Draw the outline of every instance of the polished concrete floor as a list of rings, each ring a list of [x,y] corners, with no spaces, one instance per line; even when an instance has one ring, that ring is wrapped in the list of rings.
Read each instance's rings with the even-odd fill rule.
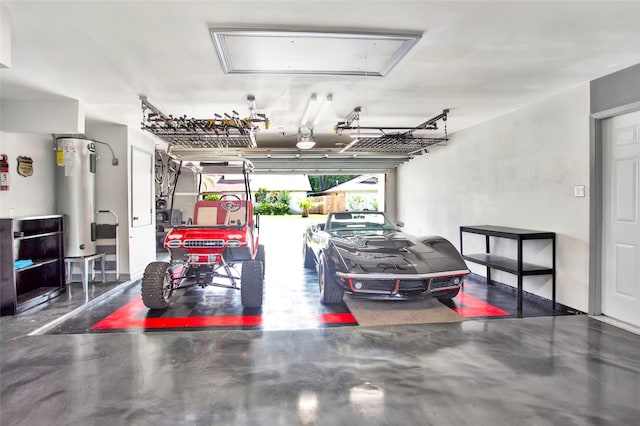
[[[368,327],[350,326],[323,328],[270,330],[210,329],[151,332],[123,330],[110,334],[77,332],[57,334],[28,335],[38,329],[55,329],[57,319],[81,305],[84,299],[78,286],[72,286],[72,292],[41,308],[17,316],[0,318],[0,425],[350,425],[354,424],[389,425],[635,425],[640,414],[640,336],[583,315],[543,316],[520,318],[470,320],[458,323]],[[113,285],[91,285],[94,298]],[[270,259],[267,248],[267,265],[277,265],[278,254]],[[279,267],[268,269],[269,278],[278,273]],[[89,303],[90,311],[101,303]]]

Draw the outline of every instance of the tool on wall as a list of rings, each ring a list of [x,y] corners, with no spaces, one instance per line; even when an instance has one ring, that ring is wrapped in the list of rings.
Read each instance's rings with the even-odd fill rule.
[[[5,154],[1,154],[0,161],[0,190],[5,191],[9,191],[9,171],[8,156]]]

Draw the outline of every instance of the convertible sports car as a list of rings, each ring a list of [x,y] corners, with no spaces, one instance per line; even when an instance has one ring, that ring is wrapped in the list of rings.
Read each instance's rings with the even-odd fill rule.
[[[360,297],[379,299],[401,299],[424,298],[431,295],[441,300],[451,299],[458,294],[465,278],[470,272],[457,249],[443,237],[431,237],[417,238],[401,232],[383,212],[369,211],[354,211],[350,212],[329,213],[326,223],[309,226],[304,235],[303,249],[304,267],[309,268],[317,267],[322,304],[334,304],[342,302],[344,292]]]

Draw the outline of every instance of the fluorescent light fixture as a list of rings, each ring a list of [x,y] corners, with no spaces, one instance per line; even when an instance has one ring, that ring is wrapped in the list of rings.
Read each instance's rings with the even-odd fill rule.
[[[376,33],[302,31],[282,31],[209,28],[224,73],[257,74],[306,74],[368,76],[386,76],[417,42],[421,38],[420,34],[395,33],[391,34]]]
[[[314,112],[316,108],[317,100],[317,96],[315,93],[311,95],[311,97],[301,121],[301,126],[306,127],[309,120],[311,116],[312,112]]]
[[[325,99],[320,106],[313,121],[313,126],[316,126],[321,120],[323,116],[332,102],[332,94],[328,94]]]

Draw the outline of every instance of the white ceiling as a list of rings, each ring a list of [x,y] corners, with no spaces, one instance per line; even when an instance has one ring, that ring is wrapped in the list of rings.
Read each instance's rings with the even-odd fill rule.
[[[235,110],[247,116],[246,95],[255,95],[258,112],[268,114],[271,129],[260,131],[257,138],[258,147],[294,147],[299,123],[311,94],[333,94],[333,103],[315,130],[321,149],[337,149],[336,143],[350,143],[348,137],[334,135],[333,127],[357,106],[362,106],[361,126],[415,126],[447,108],[451,110],[447,123],[450,134],[599,77],[640,62],[640,1],[439,1],[250,1],[2,1],[12,16],[12,68],[0,70],[2,99],[49,99],[59,97],[78,99],[85,104],[88,118],[139,127],[142,116],[138,95],[145,94],[150,102],[168,114],[205,118]],[[386,77],[224,74],[209,34],[210,27],[227,28],[315,31],[362,31],[398,33],[422,33],[422,38]]]

